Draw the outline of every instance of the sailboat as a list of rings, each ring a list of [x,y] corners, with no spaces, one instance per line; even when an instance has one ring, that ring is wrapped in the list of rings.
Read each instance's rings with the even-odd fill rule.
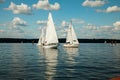
[[[105,43],[107,43],[106,39],[104,42]]]
[[[45,36],[44,32],[44,28],[41,29],[41,34],[39,38],[37,46],[38,45],[39,46],[43,46],[45,38],[43,37]]]
[[[55,26],[53,21],[52,14],[49,12],[47,24],[45,36],[43,47],[46,48],[57,48],[58,44],[58,38],[56,33]]]
[[[79,45],[79,43],[75,32],[73,26],[71,22],[69,25],[67,36],[66,43],[62,46],[69,48],[77,48]]]

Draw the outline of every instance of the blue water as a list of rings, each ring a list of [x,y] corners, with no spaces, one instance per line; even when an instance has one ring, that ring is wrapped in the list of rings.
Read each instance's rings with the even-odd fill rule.
[[[29,43],[0,43],[0,80],[108,80],[113,77],[120,76],[120,44],[119,44],[112,46],[111,44],[97,43],[81,43],[79,46],[79,48],[63,48],[62,44],[57,48],[59,49],[43,49],[36,46],[36,44],[33,45]]]

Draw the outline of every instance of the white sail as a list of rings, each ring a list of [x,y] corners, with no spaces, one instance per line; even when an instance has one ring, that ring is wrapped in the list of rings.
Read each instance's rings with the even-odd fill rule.
[[[72,24],[69,24],[69,26],[66,40],[66,44],[64,44],[64,47],[78,47],[79,43],[75,32]]]
[[[75,61],[75,57],[79,55],[79,48],[64,48],[67,53],[67,57],[69,61],[68,63],[71,65],[74,65]]]
[[[49,13],[47,25],[46,32],[45,40],[45,44],[58,43],[58,39],[55,28],[54,23],[52,18],[52,14],[50,13]]]
[[[68,43],[69,42],[71,44],[79,44],[78,39],[77,41],[77,37],[72,24],[69,24],[69,27],[67,37],[66,42]]]
[[[44,28],[41,29],[41,34],[39,38],[38,44],[36,45],[43,45],[44,41],[45,38],[43,37],[45,36],[44,33]]]
[[[70,24],[71,28],[71,32],[72,36],[71,34],[72,38],[72,43],[75,44],[79,44],[77,37],[72,24]]]
[[[72,36],[71,31],[71,27],[69,26],[67,35],[66,42],[67,43],[72,43]]]

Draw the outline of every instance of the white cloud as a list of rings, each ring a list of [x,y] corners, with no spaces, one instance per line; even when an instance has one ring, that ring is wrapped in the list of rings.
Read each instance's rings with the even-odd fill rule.
[[[113,23],[113,26],[115,26],[115,30],[120,30],[120,21],[115,21],[117,22]]]
[[[56,2],[54,4],[50,4],[48,0],[39,0],[38,3],[34,4],[33,3],[33,8],[46,10],[56,10],[60,9],[60,4]]]
[[[85,0],[82,4],[82,6],[94,7],[101,6],[105,4],[105,1],[101,0]]]
[[[19,26],[27,26],[27,22],[23,20],[18,17],[16,17],[12,20],[11,24],[12,23],[14,27]]]
[[[8,8],[5,8],[5,10],[9,10],[13,11],[14,14],[28,14],[26,15],[31,14],[31,9],[32,8],[28,7],[29,6],[23,3],[20,4],[22,5],[16,5],[15,3],[11,2]]]
[[[39,20],[35,23],[39,25],[43,25],[47,24],[47,21],[41,21]]]
[[[100,26],[89,24],[87,24],[89,25],[82,28],[81,27],[81,31],[79,31],[84,33],[80,33],[85,35],[82,37],[93,38],[113,38],[111,37],[118,35],[115,33],[118,33],[118,31],[115,31],[113,26],[106,25]],[[86,34],[87,34],[87,35],[86,36]]]
[[[12,18],[14,19],[10,21],[0,25],[2,28],[2,26],[6,29],[4,30],[0,30],[0,33],[6,32],[5,33],[4,35],[6,35],[6,37],[17,38],[24,38],[26,36],[30,36],[27,34],[27,30],[25,30],[25,27],[20,27],[23,26],[28,26],[26,21],[23,20],[18,17],[14,17],[16,18]]]
[[[113,30],[114,28],[114,27],[107,25],[103,25],[105,26],[100,26],[99,29],[99,31],[107,31],[108,32]]]
[[[95,25],[91,24],[87,24],[84,28],[86,29],[93,30],[97,30],[99,28]]]
[[[104,12],[108,13],[113,12],[120,12],[120,7],[116,6],[112,6],[110,7],[106,8],[108,9],[102,10],[98,9],[95,11],[100,12]]]
[[[0,30],[0,34],[1,33],[5,32],[5,30]]]
[[[80,19],[76,19],[74,18],[70,20],[72,23],[73,24],[84,24],[86,22]],[[61,26],[66,27],[64,26],[68,26],[70,22],[68,22],[64,20],[63,20],[61,24]]]
[[[28,26],[27,22],[18,17],[14,17],[13,20],[10,21],[5,23],[0,24],[0,27],[6,27],[13,28],[17,28],[19,26]]]
[[[62,27],[58,28],[57,33],[61,35],[58,35],[58,37],[62,38],[66,36],[66,31],[67,33],[68,28],[64,27],[60,28]]]
[[[15,28],[8,30],[6,33],[7,37],[14,38],[26,38],[26,32],[23,30],[19,28]]]
[[[72,20],[72,23],[77,24],[84,24],[85,22],[85,21],[78,19],[74,19],[76,18],[70,20]]]
[[[98,32],[102,32],[100,33],[104,32],[108,32],[114,30],[114,27],[112,26],[107,25],[99,26],[91,24],[88,24],[82,28],[85,28],[83,29],[90,30]]]
[[[112,24],[116,27],[120,27],[120,21],[116,21],[116,22]]]
[[[9,38],[35,38],[38,36],[35,36],[40,34],[37,30],[32,28],[24,27],[25,26],[21,24],[23,24],[27,25],[27,22],[18,17],[13,18],[11,21],[9,21],[4,23],[0,23],[0,28],[4,28],[2,29],[0,29],[1,30],[0,33],[0,37],[6,38],[4,37]],[[5,32],[2,31],[3,29],[4,31]],[[28,26],[31,27],[33,26]]]

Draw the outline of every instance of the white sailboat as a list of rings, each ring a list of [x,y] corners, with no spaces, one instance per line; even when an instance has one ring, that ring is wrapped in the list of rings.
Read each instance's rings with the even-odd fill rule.
[[[54,23],[52,18],[52,14],[50,13],[49,12],[48,19],[46,30],[45,38],[43,47],[46,48],[57,48],[58,44],[58,38],[56,32]]]
[[[73,23],[69,24],[69,26],[67,36],[66,43],[62,46],[70,48],[72,47],[75,48],[79,46],[79,43],[75,32],[72,24]]]
[[[104,42],[105,43],[107,43],[106,39]]]
[[[45,36],[44,32],[44,28],[41,29],[41,34],[39,38],[38,44],[36,45],[40,46],[43,46],[45,38],[43,37]]]

